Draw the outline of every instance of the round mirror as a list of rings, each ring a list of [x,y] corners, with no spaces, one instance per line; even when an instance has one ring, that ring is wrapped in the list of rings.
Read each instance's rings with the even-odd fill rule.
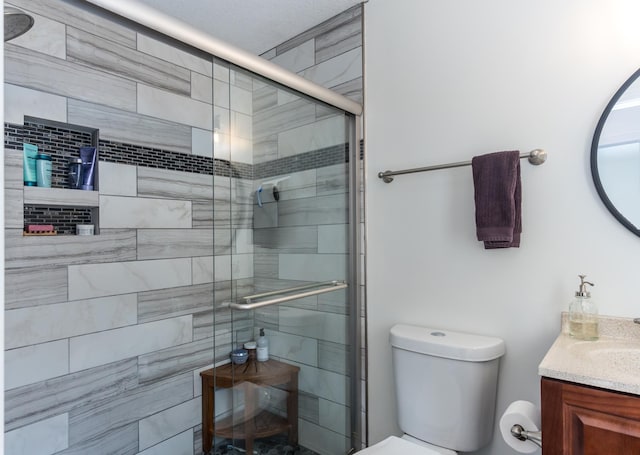
[[[599,121],[593,138],[591,154],[591,169],[596,188],[606,207],[621,223],[639,237],[640,235],[640,69],[627,80],[611,99]]]

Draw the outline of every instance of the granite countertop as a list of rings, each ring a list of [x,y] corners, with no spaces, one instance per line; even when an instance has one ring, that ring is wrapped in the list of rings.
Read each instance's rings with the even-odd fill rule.
[[[620,318],[604,316],[599,317],[599,330],[600,338],[596,341],[581,341],[569,336],[567,328],[567,313],[562,314],[562,330],[540,364],[538,372],[540,376],[563,380],[612,390],[640,395],[640,324],[635,324],[631,318]]]

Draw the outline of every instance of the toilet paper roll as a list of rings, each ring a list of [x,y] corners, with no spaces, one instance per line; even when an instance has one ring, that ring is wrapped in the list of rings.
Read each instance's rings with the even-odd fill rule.
[[[539,431],[540,427],[540,411],[534,404],[528,401],[519,400],[511,403],[507,408],[501,417],[499,426],[504,440],[509,446],[518,452],[523,453],[534,453],[540,447],[530,440],[521,441],[511,434],[512,425],[519,424],[527,431]]]

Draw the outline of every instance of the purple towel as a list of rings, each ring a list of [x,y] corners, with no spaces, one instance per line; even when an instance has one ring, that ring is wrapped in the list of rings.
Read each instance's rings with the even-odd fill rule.
[[[508,151],[492,153],[472,158],[472,168],[474,184],[474,193],[476,209],[476,228],[478,240],[484,242],[485,249],[519,247],[521,228],[521,192],[519,151]]]

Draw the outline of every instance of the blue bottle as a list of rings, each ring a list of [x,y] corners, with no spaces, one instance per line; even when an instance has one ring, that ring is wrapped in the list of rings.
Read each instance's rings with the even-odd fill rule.
[[[52,165],[52,161],[51,156],[44,154],[36,154],[36,178],[38,187],[51,187]]]

